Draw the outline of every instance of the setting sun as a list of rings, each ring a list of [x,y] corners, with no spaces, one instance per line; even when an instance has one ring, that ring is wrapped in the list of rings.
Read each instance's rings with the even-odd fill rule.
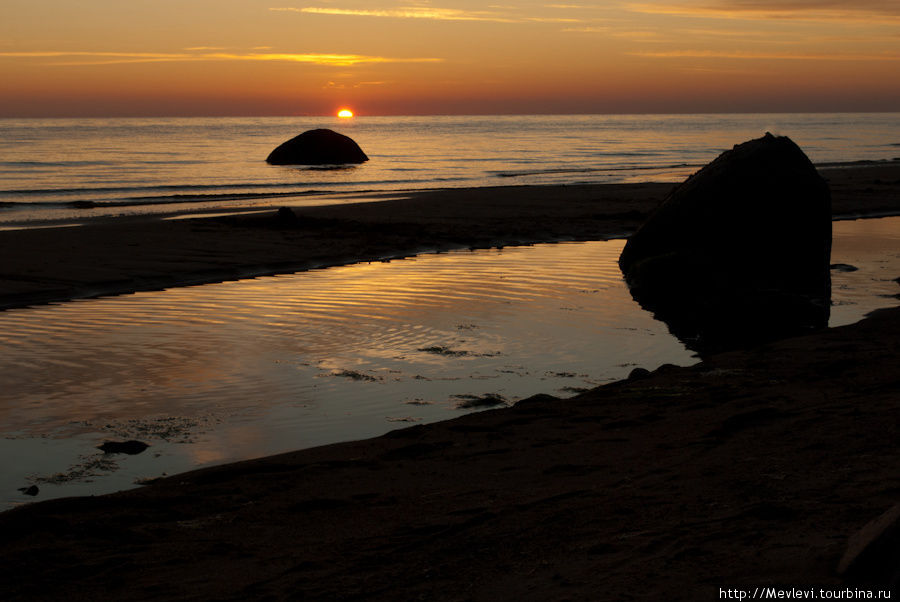
[[[352,118],[354,115],[352,111],[347,109],[342,109],[336,114],[340,118]]]

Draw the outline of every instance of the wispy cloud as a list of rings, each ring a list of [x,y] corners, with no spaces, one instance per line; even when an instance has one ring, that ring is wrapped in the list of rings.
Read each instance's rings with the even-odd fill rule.
[[[635,41],[649,41],[667,39],[668,37],[657,31],[645,30],[637,30],[633,31],[623,30],[617,30],[612,33],[613,37],[623,38]]]
[[[380,86],[385,85],[389,82],[383,81],[364,81],[348,83],[342,83],[333,81],[329,81],[323,88],[328,89],[338,89],[342,90],[347,89],[356,89],[371,86]]]
[[[641,2],[628,4],[627,8],[635,12],[656,14],[739,19],[791,19],[821,21],[831,21],[836,20],[849,21],[882,22],[886,19],[892,22],[900,21],[900,0],[855,0],[851,2],[843,0],[701,0],[692,2],[666,3]]]
[[[878,14],[887,14],[900,15],[900,0],[854,0],[850,3],[846,0],[718,0],[718,5],[728,10],[747,11],[783,11],[794,12],[828,10],[839,10],[847,12],[868,12]]]
[[[470,21],[515,22],[516,20],[495,11],[470,11],[454,9],[423,7],[405,7],[394,9],[350,9],[323,7],[306,7],[302,8],[286,7],[269,8],[268,10],[326,15],[351,16],[409,19],[422,19],[452,21]]]
[[[734,51],[702,50],[671,50],[669,51],[638,51],[628,53],[634,56],[654,58],[693,58],[765,60],[831,61],[900,61],[900,54],[847,54],[807,53],[803,54],[797,53],[769,53]]]
[[[411,6],[386,9],[358,9],[327,7],[273,7],[268,10],[323,15],[407,19],[421,19],[443,21],[474,21],[504,23],[577,23],[582,21],[578,18],[520,14],[517,6],[489,6],[490,10],[469,10],[423,6]]]
[[[748,39],[752,41],[775,41],[776,34],[770,30],[754,30],[726,29],[718,28],[712,29],[690,28],[674,30],[677,35],[690,38],[705,37],[733,39],[740,38]],[[794,32],[785,33],[783,37],[796,36]]]
[[[725,75],[748,75],[758,73],[758,70],[749,69],[713,68],[692,66],[690,67],[684,67],[680,69],[681,72],[690,73],[712,74]]]
[[[549,23],[567,24],[572,23],[579,23],[584,22],[580,19],[572,18],[563,18],[541,17],[526,17],[521,20],[526,22]]]
[[[260,52],[242,53],[208,52],[170,53],[95,52],[91,51],[35,51],[33,52],[0,52],[0,57],[32,59],[69,59],[62,61],[52,61],[53,65],[104,65],[130,63],[171,62],[228,61],[291,62],[333,66],[348,66],[371,63],[435,63],[444,60],[439,58],[404,58],[349,54],[307,53],[264,53]]]
[[[565,28],[561,31],[568,33],[608,33],[613,29],[609,26],[583,26],[581,27],[571,27]]]

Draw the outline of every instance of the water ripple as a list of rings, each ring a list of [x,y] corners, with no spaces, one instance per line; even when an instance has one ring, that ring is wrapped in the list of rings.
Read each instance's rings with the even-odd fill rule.
[[[151,439],[157,459],[130,460],[139,474],[127,470],[101,479],[107,489],[128,486],[120,480],[182,470],[207,462],[220,462],[383,433],[400,417],[426,422],[459,415],[459,396],[498,396],[513,401],[540,392],[560,395],[626,376],[635,365],[651,368],[665,362],[687,364],[695,360],[667,330],[633,302],[615,265],[623,240],[437,254],[269,277],[6,311],[0,314],[0,342],[6,360],[0,373],[0,424],[4,425],[0,446],[13,460],[2,464],[12,492],[34,471],[64,470],[74,448],[89,454],[115,423],[153,424],[169,420],[216,426],[187,433],[191,446]],[[834,260],[859,266],[858,272],[835,272],[835,321],[843,324],[892,301],[883,295],[896,293],[892,270],[900,270],[897,244],[900,219],[835,224]],[[78,492],[74,485],[55,485],[60,495]],[[61,453],[55,464],[45,454]]]

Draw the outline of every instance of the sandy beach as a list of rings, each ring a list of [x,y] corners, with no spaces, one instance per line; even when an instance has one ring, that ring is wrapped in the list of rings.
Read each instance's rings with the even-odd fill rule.
[[[173,476],[141,488],[106,496],[52,500],[0,513],[0,590],[4,599],[255,600],[719,600],[723,590],[760,587],[887,588],[896,577],[895,568],[865,557],[840,575],[837,568],[853,534],[900,502],[896,408],[900,395],[896,359],[900,346],[900,309],[888,309],[855,324],[748,349],[715,355],[690,368],[663,366],[646,376],[606,385],[565,401],[542,394],[510,407],[396,431],[374,439],[315,448]],[[430,250],[623,237],[634,231],[672,187],[670,183],[462,189],[419,192],[402,199],[276,212],[180,220],[138,219],[93,222],[82,227],[0,231],[0,307],[6,308],[400,256]],[[900,214],[900,162],[820,168],[831,186],[834,219]]]

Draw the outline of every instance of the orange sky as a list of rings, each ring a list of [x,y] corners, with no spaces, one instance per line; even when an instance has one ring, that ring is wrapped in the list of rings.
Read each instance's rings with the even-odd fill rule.
[[[0,116],[310,115],[329,114],[346,105],[358,114],[567,113],[805,111],[900,111],[900,0],[648,0],[592,2],[514,1],[493,5],[473,1],[243,0],[83,0],[3,0],[0,10]]]

